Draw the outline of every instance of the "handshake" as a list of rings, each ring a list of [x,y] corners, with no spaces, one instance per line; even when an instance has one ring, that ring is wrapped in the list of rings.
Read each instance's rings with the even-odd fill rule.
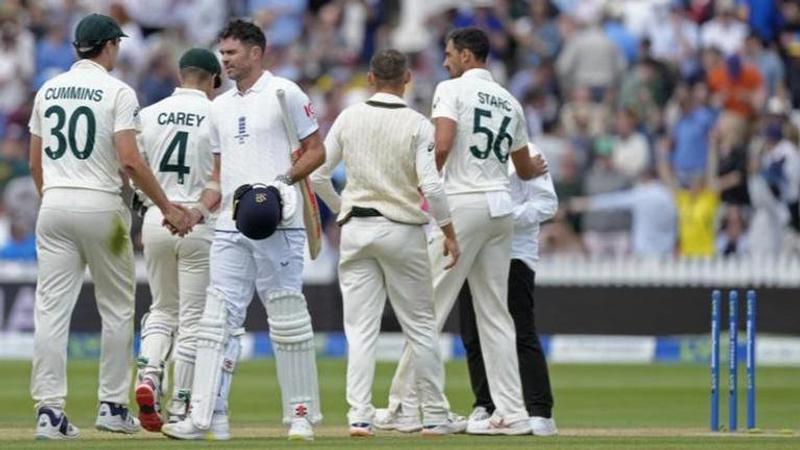
[[[162,209],[163,218],[162,225],[166,227],[172,234],[182,237],[191,232],[194,226],[204,221],[206,215],[197,207],[188,208],[183,205],[175,203],[169,203],[166,208]]]

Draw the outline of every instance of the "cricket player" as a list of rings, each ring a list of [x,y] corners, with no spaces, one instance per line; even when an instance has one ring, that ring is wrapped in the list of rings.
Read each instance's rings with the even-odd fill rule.
[[[339,278],[343,296],[345,334],[348,342],[347,399],[350,408],[348,415],[351,436],[371,436],[375,409],[372,404],[376,344],[387,293],[404,333],[418,370],[414,375],[419,391],[424,420],[423,434],[439,435],[463,432],[467,421],[451,420],[443,392],[444,370],[439,348],[432,296],[432,283],[424,227],[429,220],[420,207],[419,187],[428,199],[431,213],[444,236],[442,252],[452,258],[447,267],[453,267],[458,260],[459,250],[443,185],[435,166],[433,150],[433,128],[428,119],[407,106],[402,98],[405,87],[411,77],[405,56],[396,50],[385,50],[372,57],[368,79],[377,92],[368,100],[346,109],[338,116],[325,140],[326,162],[312,177],[316,192],[337,215],[342,228],[340,249]],[[331,171],[344,159],[348,181],[340,199],[331,182]]]
[[[197,48],[185,52],[179,62],[180,87],[169,97],[140,111],[142,131],[139,136],[139,147],[171,201],[184,205],[191,211],[197,224],[189,234],[183,237],[175,236],[161,225],[163,218],[158,209],[146,208],[142,230],[145,261],[153,299],[150,309],[142,321],[138,379],[136,394],[141,424],[148,431],[161,431],[160,401],[163,372],[170,354],[174,365],[173,396],[166,413],[170,422],[180,421],[186,416],[193,377],[196,346],[197,325],[203,310],[208,282],[209,253],[213,234],[213,217],[210,212],[218,207],[220,199],[219,176],[219,157],[212,154],[209,136],[209,117],[213,92],[221,83],[221,68],[215,55],[208,50]]]
[[[547,364],[535,327],[534,296],[535,269],[538,262],[538,236],[540,223],[553,217],[559,207],[551,176],[547,173],[530,181],[523,181],[513,172],[510,177],[510,186],[513,205],[513,230],[510,269],[509,273],[507,306],[514,322],[516,333],[516,350],[518,357],[523,396],[533,435],[548,436],[558,434],[552,414],[553,400]],[[488,419],[495,409],[488,386],[473,302],[469,286],[465,285],[459,296],[460,327],[462,338],[466,351],[472,389],[475,399],[474,408],[469,420],[474,422]],[[533,145],[529,144],[530,154],[541,154]]]
[[[140,426],[127,409],[131,372],[135,277],[132,247],[129,236],[130,212],[121,195],[123,170],[155,204],[166,221],[182,234],[189,229],[189,217],[184,207],[170,203],[138,150],[136,140],[138,104],[134,90],[108,73],[114,67],[123,33],[117,23],[107,16],[92,14],[82,19],[76,27],[74,44],[79,60],[68,71],[46,82],[37,93],[29,125],[31,134],[30,163],[33,179],[42,198],[36,233],[38,263],[33,364],[31,378],[31,393],[37,408],[36,437],[40,439],[74,439],[80,431],[68,421],[64,408],[67,391],[66,358],[70,318],[84,280],[84,271],[88,264],[94,283],[96,300],[102,324],[98,395],[100,403],[95,426],[101,430],[128,434],[137,432]]]
[[[210,279],[205,308],[198,327],[196,356],[190,415],[184,421],[162,426],[162,432],[177,439],[228,439],[229,435],[227,402],[234,368],[240,352],[240,338],[247,308],[256,291],[267,311],[282,397],[284,422],[289,428],[289,439],[313,439],[313,427],[321,418],[312,326],[302,288],[305,236],[302,213],[285,218],[276,232],[265,239],[252,239],[239,232],[233,217],[234,193],[245,185],[275,184],[284,202],[302,202],[296,183],[324,163],[325,152],[310,101],[297,85],[262,69],[266,40],[261,28],[250,22],[234,19],[220,34],[219,49],[227,76],[236,82],[236,87],[215,98],[209,119],[212,151],[220,157],[222,200],[211,250]],[[291,120],[295,123],[303,155],[292,165],[290,161],[290,145],[276,93],[280,89],[284,90]],[[302,205],[295,204],[293,210],[302,211]],[[257,196],[257,200],[266,200],[267,196]]]
[[[445,170],[445,187],[459,244],[462,252],[459,264],[449,271],[445,270],[446,262],[440,250],[444,236],[435,232],[429,251],[433,271],[435,308],[438,328],[442,328],[464,282],[468,280],[476,299],[475,306],[482,351],[486,359],[487,378],[496,408],[492,417],[467,428],[467,432],[479,434],[529,434],[531,429],[522,398],[516,352],[507,351],[515,346],[514,326],[506,304],[511,243],[513,202],[510,195],[507,162],[511,157],[520,178],[526,180],[542,174],[546,169],[542,159],[529,156],[527,149],[528,139],[524,114],[519,102],[495,81],[485,66],[489,50],[488,36],[477,28],[454,29],[447,37],[444,66],[453,78],[440,83],[435,90],[432,111],[435,129],[435,152],[437,167]],[[419,422],[417,393],[412,384],[416,363],[407,346],[397,369],[390,393],[389,408],[376,413],[375,427],[393,429],[406,429]]]

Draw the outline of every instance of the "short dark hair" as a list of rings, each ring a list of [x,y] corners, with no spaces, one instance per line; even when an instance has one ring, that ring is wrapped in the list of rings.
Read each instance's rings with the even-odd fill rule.
[[[398,50],[392,49],[386,49],[377,53],[371,58],[370,65],[370,70],[376,79],[383,82],[398,82],[402,79],[407,69],[408,65],[406,56]]]
[[[195,67],[185,67],[179,70],[182,80],[191,80],[202,83],[216,76],[215,74],[203,69]]]
[[[76,45],[75,49],[78,59],[93,59],[99,56],[102,52],[105,47],[106,43],[113,41],[114,40],[110,39],[98,43],[92,47],[86,50],[82,51]]]
[[[489,39],[486,33],[480,29],[475,27],[466,27],[452,30],[447,36],[446,42],[452,41],[455,48],[459,51],[466,49],[472,52],[478,61],[485,62],[488,56],[490,48]]]
[[[230,38],[238,40],[247,45],[254,45],[260,47],[263,53],[266,48],[266,38],[261,28],[257,25],[251,22],[240,19],[233,19],[219,34],[219,40]]]

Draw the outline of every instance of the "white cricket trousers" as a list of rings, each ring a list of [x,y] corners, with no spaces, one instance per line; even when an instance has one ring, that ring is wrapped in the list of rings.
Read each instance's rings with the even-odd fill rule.
[[[344,328],[348,344],[347,379],[347,401],[350,407],[348,415],[349,423],[372,422],[374,413],[372,397],[376,357],[376,345],[387,294],[407,340],[408,350],[416,363],[412,377],[418,387],[425,425],[437,425],[447,420],[448,406],[443,393],[444,383],[444,370],[439,348],[432,293],[432,282],[427,253],[426,237],[422,226],[394,223],[382,217],[352,218],[342,227],[340,250],[339,277],[343,297]]]
[[[436,228],[428,248],[433,274],[435,311],[438,329],[442,329],[465,281],[469,281],[488,381],[493,401],[496,407],[495,415],[501,417],[507,424],[528,418],[522,396],[516,349],[516,335],[513,321],[507,306],[507,295],[512,232],[512,215],[491,218],[486,193],[448,195],[452,218],[462,256],[456,266],[446,272],[444,268],[450,257],[443,256],[443,234]],[[413,387],[413,372],[417,363],[407,345],[393,379],[389,400],[389,409],[395,409],[401,406],[404,411],[412,413],[417,410],[419,403],[418,394]]]
[[[148,278],[153,299],[147,320],[151,324],[177,331],[173,353],[188,352],[183,358],[193,361],[197,326],[203,312],[209,280],[209,254],[214,231],[210,226],[203,224],[195,226],[192,232],[184,237],[173,235],[161,223],[163,217],[158,209],[150,208],[146,214],[142,229],[142,240]],[[157,360],[162,355],[143,355]]]
[[[120,195],[84,189],[51,188],[44,192],[36,230],[38,266],[35,314],[34,352],[31,379],[31,394],[38,407],[47,406],[60,409],[64,407],[67,390],[66,367],[68,336],[71,316],[84,280],[85,267],[88,265],[94,284],[95,297],[102,325],[98,396],[100,401],[128,404],[131,373],[135,278],[132,244],[129,237],[130,213]]]

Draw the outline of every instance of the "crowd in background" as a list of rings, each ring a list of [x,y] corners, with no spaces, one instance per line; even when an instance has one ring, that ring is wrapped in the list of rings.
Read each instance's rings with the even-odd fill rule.
[[[799,252],[800,157],[797,109],[800,105],[800,0],[169,0],[4,0],[0,9],[0,259],[35,259],[34,231],[37,196],[27,168],[28,122],[34,92],[45,80],[70,68],[75,58],[70,42],[76,21],[89,12],[106,12],[120,23],[125,33],[115,74],[136,89],[143,107],[170,95],[177,83],[177,57],[191,46],[214,46],[216,33],[230,17],[248,16],[263,27],[268,37],[268,70],[298,82],[313,99],[323,137],[342,108],[369,97],[365,67],[375,49],[391,46],[409,54],[414,76],[407,94],[409,103],[427,115],[435,85],[448,76],[442,67],[444,36],[453,27],[473,25],[488,31],[493,46],[489,64],[496,79],[521,101],[526,111],[530,137],[547,157],[561,205],[557,218],[542,227],[541,254],[585,254],[602,258],[626,255],[661,257],[676,255],[698,257]],[[334,245],[337,239],[337,228],[326,213],[326,233]],[[335,180],[344,184],[343,172]]]

